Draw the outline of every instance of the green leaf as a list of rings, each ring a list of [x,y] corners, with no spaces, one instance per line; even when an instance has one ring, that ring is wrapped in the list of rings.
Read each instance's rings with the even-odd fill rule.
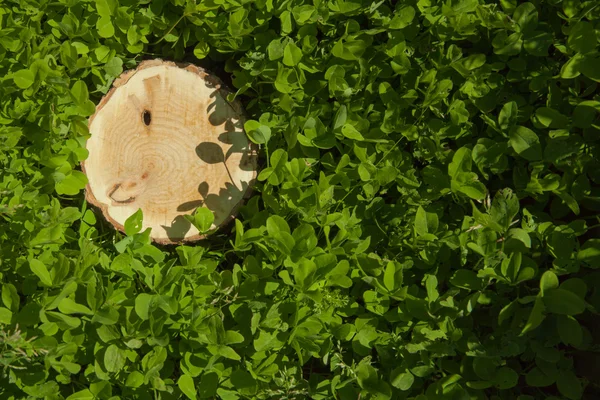
[[[22,89],[26,89],[33,85],[35,81],[35,74],[31,70],[27,69],[21,69],[23,70],[16,71],[13,75],[13,80],[17,86]]]
[[[584,300],[569,290],[559,288],[557,289],[552,289],[545,292],[543,299],[546,309],[550,312],[563,315],[576,315],[584,312],[586,307]]]
[[[508,389],[516,386],[518,382],[519,376],[514,370],[508,367],[501,367],[496,373],[494,380],[496,387],[500,389]]]
[[[577,259],[581,262],[585,263],[588,267],[593,268],[600,268],[600,239],[591,238],[587,240],[581,247],[577,254]]]
[[[513,223],[513,220],[519,211],[519,201],[515,193],[510,189],[505,189],[498,191],[494,197],[490,210],[490,215],[493,221],[503,228],[502,232],[506,232]]]
[[[96,8],[98,12],[99,15],[103,17],[109,17],[113,15],[115,10],[118,3],[114,0],[95,0],[96,4]]]
[[[559,315],[557,319],[557,325],[559,336],[561,340],[565,345],[580,346],[583,340],[583,331],[581,326],[577,320],[571,316]]]
[[[554,377],[549,376],[543,372],[540,368],[535,367],[527,373],[526,378],[526,382],[529,386],[536,387],[543,387],[552,385],[555,381]]]
[[[46,266],[43,262],[36,259],[30,259],[29,264],[31,271],[40,279],[41,283],[48,287],[53,286],[53,281],[49,271]]]
[[[592,51],[598,46],[596,32],[593,25],[591,23],[584,21],[579,21],[571,28],[568,37],[567,44],[573,51],[584,54]]]
[[[479,357],[473,358],[473,369],[476,374],[480,379],[488,381],[492,380],[497,376],[496,372],[497,368],[496,363],[493,359],[489,358]]]
[[[95,397],[92,392],[88,389],[84,389],[82,390],[74,393],[67,397],[66,400],[93,400],[96,398]]]
[[[201,41],[195,45],[193,52],[194,56],[199,59],[203,59],[207,57],[210,51],[210,47],[206,42],[202,41]]]
[[[561,289],[567,290],[573,293],[581,298],[581,299],[585,299],[587,291],[587,286],[584,280],[577,278],[571,278],[564,281],[560,286]]]
[[[430,232],[428,232],[427,214],[424,209],[420,206],[419,206],[416,213],[415,217],[415,221],[414,225],[416,234],[423,236]]]
[[[439,293],[437,289],[438,283],[438,281],[435,275],[428,275],[426,279],[426,285],[427,297],[430,303],[431,302],[435,302],[439,297]]]
[[[515,152],[527,160],[531,161],[542,160],[542,150],[538,136],[531,130],[522,126],[516,126],[511,129],[509,135],[510,139],[510,143]]]
[[[16,288],[14,284],[8,283],[3,283],[0,289],[2,301],[5,306],[9,309],[14,311],[18,311],[20,304],[20,298]]]
[[[393,369],[391,374],[390,381],[391,385],[403,391],[407,391],[411,388],[413,384],[415,379],[413,374],[405,369],[400,367]]]
[[[536,110],[536,116],[539,122],[546,127],[553,129],[560,129],[568,127],[568,118],[559,112],[551,108],[547,107],[541,107]]]
[[[268,234],[275,237],[280,235],[282,232],[287,234],[291,234],[291,232],[288,223],[281,216],[273,215],[267,219],[267,230]]]
[[[520,335],[522,335],[535,329],[542,323],[545,318],[544,310],[545,312],[544,302],[541,298],[537,297],[535,301],[534,305],[530,313],[527,321]]]
[[[536,9],[535,5],[529,2],[525,2],[520,4],[515,10],[513,14],[513,20],[517,23],[520,28],[521,32],[525,33],[534,31],[538,24],[538,13]]]
[[[88,89],[86,85],[83,81],[77,80],[73,85],[70,90],[71,95],[75,104],[80,106],[84,104],[89,98]]]
[[[554,41],[552,34],[546,32],[540,31],[536,31],[531,33],[526,36],[523,43],[523,47],[527,53],[537,57],[548,57],[548,51],[550,47]]]
[[[450,283],[455,286],[466,289],[471,290],[479,290],[483,288],[483,284],[482,280],[478,277],[476,273],[472,271],[464,269],[458,269],[453,275],[450,279]]]
[[[96,26],[96,28],[100,37],[105,38],[110,38],[114,36],[115,32],[115,30],[111,20],[109,17],[102,17],[97,21]]]
[[[500,31],[494,38],[492,42],[492,46],[494,47],[494,53],[498,55],[505,56],[514,56],[518,55],[521,51],[523,44],[522,33],[518,32],[513,33],[509,35],[504,31]]]
[[[257,121],[253,120],[249,120],[244,124],[244,128],[248,136],[251,141],[257,144],[264,144],[268,143],[271,137],[271,129]]]
[[[136,313],[140,318],[144,320],[148,320],[152,309],[154,305],[154,296],[146,293],[141,293],[136,297],[135,302],[135,309]]]
[[[586,59],[584,55],[577,53],[564,64],[562,65],[560,73],[560,77],[563,79],[573,79],[581,74],[580,68],[583,64],[584,60]]]
[[[360,132],[352,125],[348,123],[347,123],[342,126],[342,133],[345,137],[353,140],[362,141],[364,140],[364,138]]]
[[[552,289],[554,289],[558,288],[559,284],[558,278],[554,272],[550,271],[546,271],[542,276],[540,282],[540,295],[544,297],[544,293]]]
[[[58,305],[59,311],[65,314],[79,314],[92,315],[94,314],[88,307],[78,304],[70,298],[63,298]]]
[[[569,370],[563,370],[557,377],[556,384],[560,393],[567,398],[572,400],[576,400],[581,399],[583,392],[583,388],[581,382],[574,373],[573,371]]]
[[[384,279],[383,279],[385,287],[391,292],[392,291],[396,288],[395,275],[396,271],[396,267],[394,263],[389,261],[385,269],[384,275]]]
[[[13,314],[9,309],[2,307],[0,307],[0,323],[3,324],[10,325],[12,320]]]
[[[505,131],[509,130],[511,128],[516,124],[518,115],[518,107],[516,101],[510,101],[503,106],[499,114],[498,119],[498,123],[501,129]]]
[[[291,41],[289,41],[284,49],[283,59],[283,63],[288,66],[292,67],[297,65],[301,61],[302,57],[302,50],[298,47],[297,47],[295,43]]]
[[[275,333],[269,333],[264,331],[260,331],[258,337],[254,341],[254,347],[257,352],[262,352],[274,348],[278,347],[282,344],[277,338]]]
[[[144,375],[137,371],[132,371],[128,376],[125,383],[125,386],[133,388],[137,388],[141,386],[143,384],[144,380]]]
[[[127,236],[132,236],[140,232],[142,228],[143,218],[143,213],[141,208],[137,210],[137,211],[127,218],[124,224],[124,229]]]
[[[215,217],[212,211],[207,208],[203,207],[198,207],[195,211],[193,215],[194,219],[194,226],[202,233],[208,232],[211,228],[214,222]]]
[[[591,54],[584,56],[577,64],[578,71],[588,78],[598,82],[600,81],[600,71],[597,67],[598,63],[600,60],[600,53],[591,53]]]
[[[226,330],[225,340],[225,344],[235,344],[244,342],[244,336],[236,331],[228,330],[227,332]]]
[[[107,371],[110,372],[116,373],[120,371],[124,368],[126,362],[126,358],[123,350],[121,350],[117,345],[113,344],[106,349],[104,357],[104,364]]]
[[[241,357],[236,353],[234,349],[228,346],[219,346],[218,354],[226,358],[233,360],[241,360]]]
[[[71,195],[76,195],[83,189],[84,189],[88,182],[86,175],[79,171],[70,171],[72,172],[59,182],[57,182],[55,187],[58,194]]]
[[[388,27],[390,29],[402,29],[410,25],[415,17],[416,13],[415,9],[409,5],[405,5],[394,12],[394,16],[391,20]]]
[[[186,374],[180,376],[177,382],[178,387],[185,395],[188,399],[195,400],[197,399],[197,392],[195,386],[194,381],[192,377]]]
[[[452,179],[457,179],[461,173],[470,172],[472,167],[471,150],[465,147],[462,147],[456,151],[451,162],[448,167],[448,173]]]

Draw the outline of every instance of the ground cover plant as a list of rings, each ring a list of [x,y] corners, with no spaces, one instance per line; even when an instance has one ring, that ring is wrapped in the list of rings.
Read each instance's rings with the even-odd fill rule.
[[[600,96],[600,3],[595,1],[371,0],[96,0],[3,0],[0,5],[0,399],[362,399],[597,399],[600,290]],[[254,193],[232,225],[198,244],[155,246],[139,227],[141,213],[127,220],[125,235],[114,231],[84,199],[85,176],[78,166],[86,157],[87,119],[116,76],[145,59],[154,58],[193,62],[221,75],[248,110],[247,135],[261,147],[262,167]],[[193,222],[205,229],[212,216],[198,210]]]

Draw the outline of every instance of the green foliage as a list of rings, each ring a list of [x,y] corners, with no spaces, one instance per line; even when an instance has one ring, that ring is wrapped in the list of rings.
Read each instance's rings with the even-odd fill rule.
[[[468,0],[289,0],[27,1],[5,0],[0,6],[0,398],[5,399],[326,399],[575,399],[599,396],[588,372],[597,365],[597,311],[600,306],[600,96],[600,8],[595,0],[536,0],[531,2]],[[86,157],[87,119],[120,72],[153,57],[192,62],[222,72],[247,110],[246,132],[264,156],[254,195],[241,209],[235,223],[199,243],[171,247],[152,244],[140,210],[125,223],[125,235],[115,231],[83,199],[87,179],[78,166]],[[200,208],[189,219],[202,232],[210,231],[214,215]],[[587,369],[578,367],[581,353],[595,360]]]

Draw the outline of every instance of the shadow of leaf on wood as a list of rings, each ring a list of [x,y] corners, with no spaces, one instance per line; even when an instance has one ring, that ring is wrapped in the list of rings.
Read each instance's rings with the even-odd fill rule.
[[[174,242],[181,241],[186,235],[189,231],[191,227],[191,222],[186,219],[183,215],[178,215],[172,222],[170,226],[161,225],[165,231],[169,239]]]
[[[208,119],[211,124],[215,126],[219,126],[225,123],[230,120],[234,117],[238,118],[238,114],[230,103],[223,97],[218,89],[211,93],[210,98],[214,100],[207,106],[207,112],[209,115]]]
[[[239,112],[224,98],[219,85],[216,80],[207,81],[207,86],[215,89],[210,96],[211,100],[207,106],[208,122],[214,126],[224,125],[225,132],[221,133],[217,139],[222,145],[216,142],[200,142],[195,149],[197,156],[204,162],[211,165],[222,163],[229,177],[230,182],[224,182],[218,193],[209,193],[209,186],[207,182],[201,182],[198,187],[198,192],[201,198],[184,202],[178,205],[177,210],[179,212],[190,214],[199,207],[205,207],[212,211],[215,216],[215,225],[218,226],[235,213],[234,207],[243,199],[244,194],[251,182],[241,182],[241,187],[233,178],[230,170],[227,161],[233,153],[242,153],[239,164],[234,167],[244,171],[251,171],[255,169],[255,157],[251,150],[249,142],[243,129],[243,123]],[[193,225],[182,215],[177,215],[169,226],[161,225],[172,242],[179,242],[184,239]],[[224,147],[228,149],[224,154]]]
[[[204,203],[203,205],[213,212],[215,216],[215,224],[218,225],[224,221],[227,218],[232,215],[232,210],[238,202],[242,200],[245,193],[249,185],[249,182],[241,182],[242,187],[240,188],[230,182],[226,182],[224,187],[220,188],[218,194],[214,193],[206,194],[205,186],[199,187],[199,192],[203,197]]]
[[[232,216],[236,205],[243,199],[243,196],[249,186],[249,182],[242,182],[242,187],[239,188],[231,183],[227,182],[223,188],[220,188],[219,193],[208,193],[209,187],[206,182],[202,182],[198,187],[198,191],[202,199],[185,202],[178,206],[177,211],[184,212],[190,212],[199,207],[203,206],[212,211],[215,216],[215,225],[218,226]],[[162,225],[171,241],[178,242],[182,240],[190,230],[192,225],[183,215],[175,217],[170,226]]]
[[[223,150],[219,145],[213,142],[201,142],[196,148],[196,153],[200,159],[204,162],[209,164],[224,163],[226,160]]]
[[[244,171],[253,171],[256,167],[256,156],[251,149],[250,144],[245,133],[240,126],[232,126],[230,130],[228,128],[226,123],[226,132],[221,133],[218,137],[219,141],[230,146],[225,155],[225,160],[228,160],[231,155],[235,153],[242,153],[238,167],[239,168]]]

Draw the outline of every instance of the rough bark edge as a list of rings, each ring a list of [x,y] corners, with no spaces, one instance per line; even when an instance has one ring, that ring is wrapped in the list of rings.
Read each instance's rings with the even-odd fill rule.
[[[97,106],[93,115],[88,118],[88,128],[98,113],[113,95],[116,89],[124,85],[139,71],[145,69],[162,65],[179,68],[198,75],[204,80],[215,87],[220,93],[224,100],[231,105],[234,110],[238,115],[241,122],[245,123],[245,114],[240,102],[237,98],[232,102],[227,101],[227,94],[232,92],[223,85],[222,81],[217,77],[210,74],[202,68],[190,63],[179,63],[158,59],[142,61],[136,69],[123,72],[113,83],[113,85],[109,91],[101,100]],[[253,161],[253,175],[241,199],[232,209],[230,215],[221,222],[211,233],[205,234],[201,234],[183,238],[178,241],[174,241],[168,238],[155,238],[150,235],[151,240],[158,244],[167,245],[171,245],[197,241],[204,239],[213,233],[223,228],[234,220],[241,207],[252,195],[252,187],[257,177],[258,159],[258,146],[248,140]],[[85,189],[85,197],[88,202],[101,210],[104,217],[116,230],[125,233],[124,226],[111,217],[108,212],[108,205],[98,201],[94,195],[88,182]],[[81,162],[82,172],[87,175],[85,169],[85,160]]]

